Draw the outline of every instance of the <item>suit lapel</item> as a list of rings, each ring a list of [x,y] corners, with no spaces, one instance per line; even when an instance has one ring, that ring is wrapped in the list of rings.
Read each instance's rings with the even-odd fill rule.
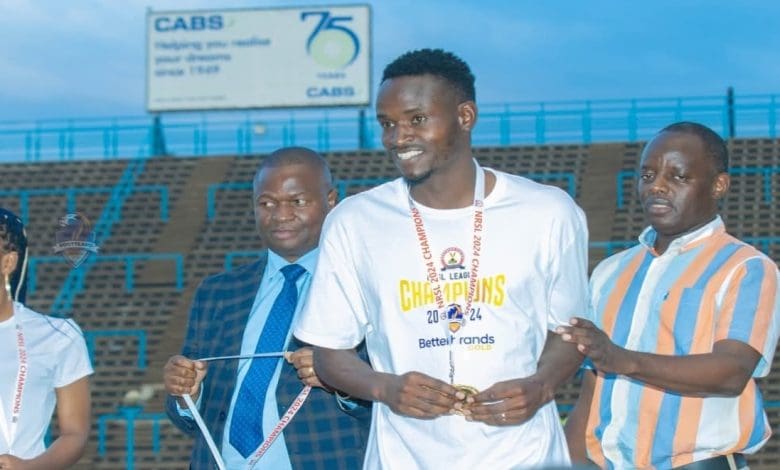
[[[262,274],[265,269],[267,259],[265,255],[260,259],[247,267],[247,272],[234,281],[236,285],[230,290],[234,298],[224,299],[218,315],[218,321],[222,322],[223,328],[222,344],[226,349],[226,354],[239,354],[245,328],[260,285]]]

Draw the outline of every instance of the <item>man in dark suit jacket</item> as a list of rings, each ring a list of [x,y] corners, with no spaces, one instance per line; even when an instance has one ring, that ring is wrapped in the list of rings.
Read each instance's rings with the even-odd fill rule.
[[[264,276],[281,276],[279,266],[295,263],[313,268],[322,222],[336,201],[329,170],[323,159],[313,151],[301,148],[286,148],[273,153],[263,162],[254,179],[254,200],[255,216],[260,236],[269,249],[255,262],[237,269],[206,278],[198,288],[193,302],[182,355],[173,356],[165,366],[164,381],[169,395],[166,404],[167,414],[176,426],[196,438],[191,460],[191,469],[214,468],[214,460],[181,395],[188,392],[196,401],[204,421],[228,465],[245,465],[244,456],[225,440],[239,392],[242,363],[236,360],[215,361],[208,364],[194,359],[205,357],[239,355],[249,345],[253,351],[260,335],[258,329],[251,327],[250,316],[270,303],[262,298],[270,296],[272,278],[263,283]],[[283,415],[305,384],[314,386],[308,399],[260,463],[264,467],[302,469],[329,469],[358,468],[362,465],[371,412],[363,405],[341,399],[321,383],[314,372],[311,348],[300,347],[282,363],[275,394],[279,417]],[[298,311],[308,288],[310,272],[299,283]],[[289,463],[282,452],[272,450],[281,440],[286,447]],[[298,345],[288,344],[287,350],[293,351]]]

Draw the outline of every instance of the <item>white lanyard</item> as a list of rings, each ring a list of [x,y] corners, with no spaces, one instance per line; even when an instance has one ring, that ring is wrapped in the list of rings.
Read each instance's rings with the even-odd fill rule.
[[[259,460],[266,452],[301,408],[308,396],[311,390],[311,386],[306,385],[303,389],[296,397],[291,405],[286,412],[265,439],[252,454],[252,456],[248,459],[247,470],[254,469]],[[210,450],[217,465],[220,470],[225,470],[225,464],[220,453],[197,408],[189,393],[182,396],[186,403]],[[203,358],[197,360],[209,361],[250,358],[284,356],[285,352],[274,352],[240,356],[224,356]]]
[[[482,235],[484,220],[484,207],[485,189],[484,172],[475,159],[473,160],[475,167],[474,211],[473,222],[472,255],[469,284],[465,309],[458,312],[458,316],[450,317],[449,312],[450,308],[461,309],[456,303],[445,307],[444,297],[438,273],[434,262],[429,240],[424,225],[422,215],[415,205],[412,197],[410,188],[407,189],[408,202],[423,260],[426,267],[427,279],[430,283],[439,313],[447,313],[448,325],[448,330],[453,333],[459,329],[465,322],[471,308],[476,291],[482,244]],[[452,343],[451,341],[449,351],[449,373],[450,383],[454,385],[455,371]],[[458,328],[453,330],[448,323],[459,323]]]
[[[9,453],[13,445],[17,430],[22,407],[22,399],[24,387],[27,380],[28,364],[27,351],[22,327],[17,318],[15,304],[13,305],[14,313],[12,317],[14,324],[16,335],[16,344],[18,359],[18,365],[15,384],[13,390],[13,400],[11,403],[11,416],[10,423],[6,416],[4,403],[0,403],[0,428],[8,444]]]

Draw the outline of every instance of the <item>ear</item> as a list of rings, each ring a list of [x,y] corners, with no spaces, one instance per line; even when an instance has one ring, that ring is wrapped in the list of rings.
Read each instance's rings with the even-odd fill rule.
[[[332,209],[336,205],[337,201],[337,195],[338,197],[337,190],[334,188],[328,192],[327,197],[327,204],[328,210]]]
[[[458,106],[458,116],[459,124],[462,130],[470,132],[475,126],[477,119],[477,107],[474,101],[469,100],[461,103]]]
[[[1,270],[4,277],[10,276],[16,268],[18,261],[18,253],[14,251],[3,254],[0,258],[0,272]]]
[[[712,187],[711,196],[712,194],[713,199],[718,200],[722,199],[727,194],[730,187],[730,174],[723,172],[725,173],[719,173],[715,178]]]

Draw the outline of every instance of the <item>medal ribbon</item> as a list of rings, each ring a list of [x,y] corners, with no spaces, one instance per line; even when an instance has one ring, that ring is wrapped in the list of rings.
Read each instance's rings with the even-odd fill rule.
[[[274,428],[248,459],[247,470],[253,470],[262,456],[263,456],[301,408],[308,397],[312,387],[307,385],[303,389],[296,397],[293,402]],[[189,394],[181,395],[185,401],[213,456],[218,468],[222,470],[226,468],[223,459],[194,402]],[[210,362],[210,361],[234,359],[279,357],[284,356],[285,352],[274,352],[270,353],[264,353],[241,356],[224,356],[203,358],[198,360]]]
[[[474,208],[472,246],[472,258],[470,270],[469,284],[464,315],[468,315],[475,297],[482,245],[483,218],[485,190],[484,172],[474,158],[475,172],[475,183],[473,209]],[[431,286],[437,307],[441,313],[445,311],[444,297],[443,292],[421,213],[415,204],[411,195],[411,188],[407,187],[407,196],[412,220],[414,224],[418,242],[420,247],[423,261],[426,267],[427,279]],[[449,354],[450,372],[449,370],[450,383],[454,385],[454,377],[455,373],[452,343],[450,343]]]
[[[16,335],[16,343],[18,358],[18,365],[13,397],[11,404],[11,418],[10,423],[7,419],[5,413],[5,407],[0,402],[0,427],[8,444],[8,453],[11,453],[12,448],[18,425],[22,404],[22,400],[23,390],[26,382],[28,369],[28,361],[24,335],[22,327],[18,320],[17,316],[14,311],[13,320],[15,325]],[[16,305],[12,306],[16,311]]]
[[[254,469],[259,460],[266,452],[301,408],[313,387],[306,385],[300,393],[296,397],[293,402],[274,428],[268,435],[265,440],[255,451],[249,461],[247,466],[247,470]]]

